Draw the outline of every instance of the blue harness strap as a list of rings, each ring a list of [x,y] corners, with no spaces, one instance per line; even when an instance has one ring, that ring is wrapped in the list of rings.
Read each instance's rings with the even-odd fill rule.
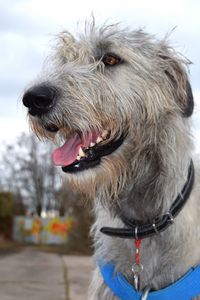
[[[156,291],[150,292],[147,299],[150,300],[190,300],[196,296],[200,295],[200,265],[195,268],[191,268],[183,277],[171,285],[163,289]],[[113,263],[109,263],[104,265],[102,264],[99,265],[100,271],[103,277],[105,282],[111,289],[115,296],[122,300],[141,300],[142,293],[135,290],[132,285],[128,283],[124,276],[120,272],[115,274],[115,267]]]

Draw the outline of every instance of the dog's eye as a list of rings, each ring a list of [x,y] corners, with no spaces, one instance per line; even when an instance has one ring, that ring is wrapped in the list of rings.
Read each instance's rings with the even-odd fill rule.
[[[107,66],[114,66],[120,64],[122,61],[122,59],[118,56],[116,54],[110,53],[105,54],[102,58],[102,62]]]

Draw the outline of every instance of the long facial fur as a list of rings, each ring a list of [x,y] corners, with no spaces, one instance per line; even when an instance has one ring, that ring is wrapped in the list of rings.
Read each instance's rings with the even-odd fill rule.
[[[177,146],[168,140],[167,125],[163,126],[164,120],[171,119],[172,124],[178,114],[182,123],[180,115],[186,100],[184,86],[187,78],[184,66],[188,62],[174,52],[164,41],[158,42],[151,36],[141,31],[119,31],[117,26],[110,26],[98,29],[90,25],[90,30],[86,36],[81,36],[76,39],[66,31],[59,35],[56,52],[52,57],[50,68],[48,59],[48,66],[35,84],[44,83],[55,86],[60,94],[55,108],[51,114],[43,118],[42,122],[32,119],[32,127],[39,136],[49,136],[40,123],[51,122],[62,128],[65,139],[71,131],[89,132],[93,128],[97,128],[101,131],[106,128],[111,129],[111,138],[116,137],[127,127],[128,135],[125,144],[118,153],[120,157],[117,164],[117,152],[113,157],[114,159],[105,158],[101,167],[93,172],[91,178],[96,177],[97,182],[101,176],[102,168],[108,173],[114,174],[106,179],[102,190],[117,195],[125,184],[116,184],[108,178],[116,178],[123,181],[128,176],[137,180],[138,172],[134,174],[135,162],[145,154],[147,148],[154,152],[156,151],[159,159],[161,153],[159,144],[163,143],[164,135],[166,139],[164,143],[172,149]],[[101,58],[105,52],[112,52],[120,55],[125,63],[113,68],[105,68],[101,62]],[[82,188],[84,181],[91,185],[88,173],[81,176],[68,176]],[[181,83],[174,92],[173,83],[168,73],[174,78],[182,76],[176,80]],[[121,152],[126,154],[125,162],[121,163],[121,158],[125,156]],[[130,165],[130,160],[133,167],[125,168],[126,164]],[[176,94],[182,95],[180,101]],[[174,66],[180,70],[174,70]],[[83,176],[88,177],[85,181]],[[142,165],[140,162],[140,170]]]

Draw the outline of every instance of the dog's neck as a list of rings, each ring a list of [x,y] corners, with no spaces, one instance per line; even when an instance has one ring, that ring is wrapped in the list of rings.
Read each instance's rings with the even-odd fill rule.
[[[189,135],[182,141],[174,139],[176,140],[173,146],[171,145],[170,140],[168,145],[161,146],[157,152],[153,152],[149,157],[145,158],[141,156],[138,156],[138,165],[135,166],[135,174],[127,181],[127,185],[116,200],[117,201],[117,205],[124,214],[128,217],[140,220],[147,221],[163,214],[168,211],[174,200],[181,191],[187,179],[189,166],[191,159],[193,146]],[[179,135],[179,140],[181,135],[179,132],[174,135]],[[182,148],[186,148],[183,154]],[[142,171],[140,170],[146,170],[146,172]]]
[[[188,173],[187,180],[184,185],[184,186],[175,199],[170,208],[165,214],[161,215],[155,215],[155,217],[145,222],[140,220],[134,219],[129,218],[125,215],[120,207],[118,207],[118,217],[122,220],[125,225],[125,228],[119,228],[105,227],[101,228],[101,232],[108,235],[115,237],[128,238],[132,238],[136,240],[140,240],[144,238],[150,237],[164,231],[171,225],[174,223],[174,219],[181,211],[185,205],[192,191],[194,183],[195,173],[193,162],[191,159],[190,165],[188,169]]]
[[[165,170],[164,172],[160,171],[160,175],[153,181],[149,184],[143,184],[145,183],[137,184],[132,184],[130,189],[123,192],[119,195],[117,202],[116,211],[118,215],[122,214],[128,218],[133,218],[136,220],[146,222],[162,215],[167,212],[179,193],[181,193],[184,185],[187,180],[188,170],[190,163],[189,158],[187,164],[180,166],[180,169],[173,169],[173,167],[169,170]],[[151,180],[151,178],[148,179]]]

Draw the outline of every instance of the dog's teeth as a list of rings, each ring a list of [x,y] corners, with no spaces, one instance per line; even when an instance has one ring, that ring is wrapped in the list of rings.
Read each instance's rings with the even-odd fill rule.
[[[97,144],[103,141],[103,138],[99,136],[99,138],[98,136],[96,142]]]
[[[86,155],[82,148],[80,147],[78,156],[83,157],[87,156]]]
[[[101,135],[102,138],[105,139],[106,139],[109,133],[108,130],[104,130]]]
[[[76,159],[79,161],[81,158],[78,154]]]
[[[95,143],[91,142],[90,145],[90,147],[94,147],[95,145]]]

